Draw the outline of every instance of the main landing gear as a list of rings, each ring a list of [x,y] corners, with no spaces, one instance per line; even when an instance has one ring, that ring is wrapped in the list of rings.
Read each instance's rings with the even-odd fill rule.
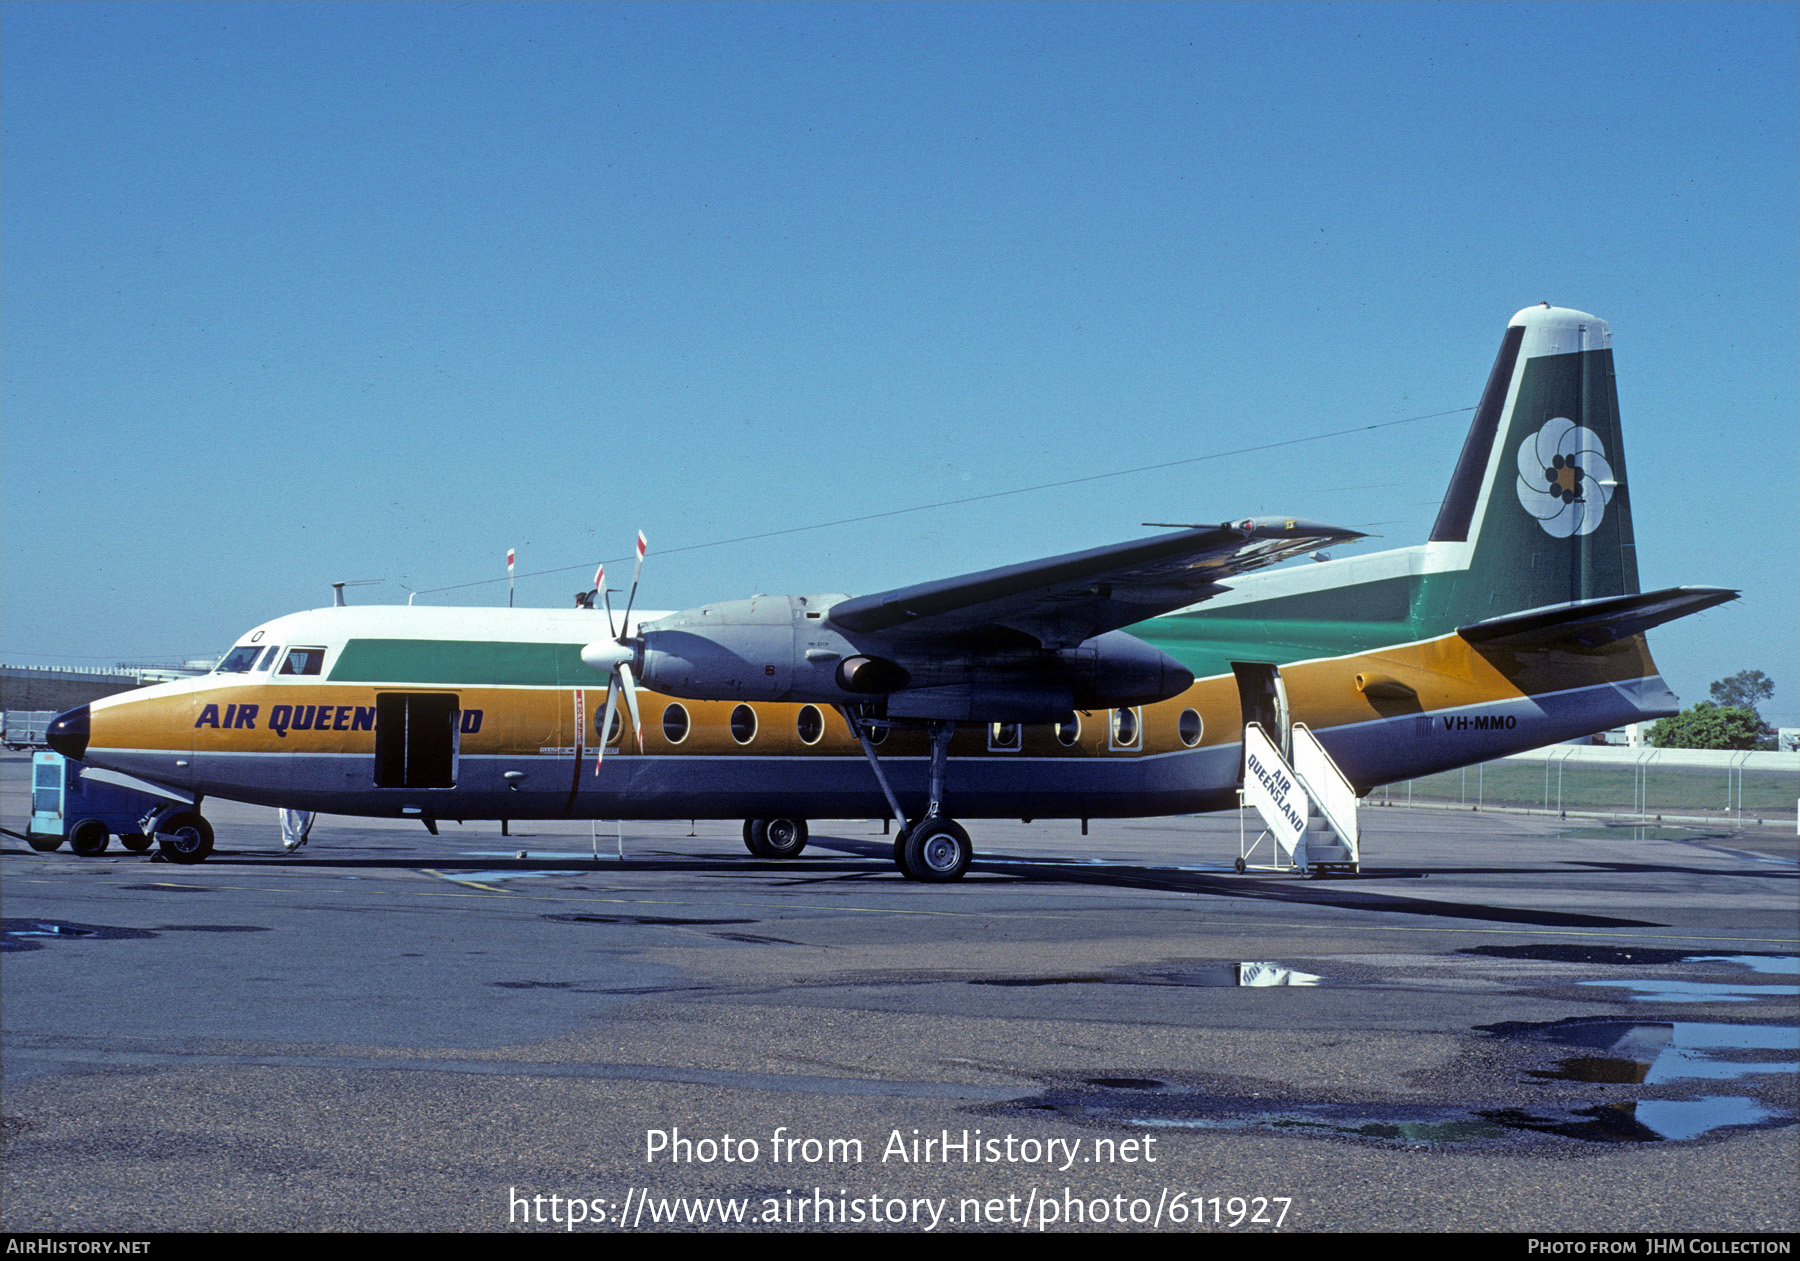
[[[798,857],[805,848],[808,838],[808,825],[804,819],[777,818],[773,819],[747,819],[744,824],[744,840],[746,847],[753,856],[766,859],[789,859]]]
[[[949,882],[962,878],[972,861],[973,849],[969,835],[962,826],[942,813],[948,746],[954,733],[954,722],[940,721],[929,724],[931,755],[927,809],[924,815],[908,822],[897,834],[893,847],[894,863],[907,878],[924,882]],[[868,736],[864,719],[847,706],[840,710],[861,744],[895,819],[906,819],[880,765]]]

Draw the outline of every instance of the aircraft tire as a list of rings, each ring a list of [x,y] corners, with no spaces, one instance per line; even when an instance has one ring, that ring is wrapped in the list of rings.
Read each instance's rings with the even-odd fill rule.
[[[807,822],[803,819],[777,818],[762,821],[761,839],[765,855],[777,859],[788,859],[797,858],[805,848],[809,835]]]
[[[201,863],[213,851],[214,833],[211,824],[195,811],[180,811],[164,819],[158,830],[161,853],[168,861],[183,864]]]
[[[1237,874],[1244,874],[1247,869],[1247,862],[1241,855],[1235,860],[1234,867]]]
[[[916,822],[904,822],[899,828],[893,841],[892,854],[894,865],[906,879],[913,879],[912,874],[907,867],[905,856],[906,839],[912,827],[916,825]]]
[[[743,826],[743,838],[746,849],[755,857],[764,857],[758,846],[756,835],[757,827],[764,821],[753,819],[745,819]]]
[[[152,845],[152,838],[141,832],[121,833],[119,839],[122,846],[130,852],[141,853],[150,849]]]
[[[68,837],[71,851],[81,857],[92,857],[102,855],[108,847],[110,834],[105,824],[97,818],[80,820],[69,830]]]
[[[909,830],[906,837],[903,869],[911,878],[930,883],[952,882],[961,879],[968,869],[973,855],[972,844],[967,832],[953,820],[938,819],[928,821]]]
[[[35,851],[43,853],[52,852],[60,848],[65,838],[59,834],[50,834],[30,833],[27,837],[28,844]]]

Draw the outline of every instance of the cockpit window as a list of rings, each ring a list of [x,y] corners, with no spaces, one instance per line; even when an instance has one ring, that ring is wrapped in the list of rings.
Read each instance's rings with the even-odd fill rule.
[[[296,647],[289,649],[281,664],[278,674],[286,676],[291,675],[316,676],[321,674],[326,650],[321,647]]]
[[[241,673],[250,671],[262,649],[256,645],[245,645],[233,648],[215,668],[216,673]]]
[[[258,672],[263,672],[268,670],[273,666],[274,660],[280,650],[279,646],[269,646],[263,653],[261,658],[253,668]]]

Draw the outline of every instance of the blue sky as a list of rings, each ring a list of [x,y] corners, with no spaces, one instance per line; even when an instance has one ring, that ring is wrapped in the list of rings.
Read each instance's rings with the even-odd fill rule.
[[[1140,524],[1286,512],[1373,530],[1371,549],[1423,540],[1462,440],[1468,413],[1236,458],[723,546],[680,548],[1472,406],[1510,314],[1541,299],[1593,312],[1612,323],[1644,583],[1742,586],[1745,600],[1653,634],[1658,660],[1685,700],[1747,666],[1777,678],[1771,718],[1800,723],[1796,491],[1796,8],[1792,5],[124,5],[2,5],[4,540],[0,648],[8,662],[112,662],[217,653],[251,623],[328,600],[331,580],[381,578],[353,595],[372,602],[502,575],[505,549],[519,548],[521,580],[519,602],[565,605],[595,559],[625,556],[636,528],[652,540],[643,602],[667,609],[759,591],[867,591],[1135,536]],[[433,602],[504,602],[504,583],[420,597]]]

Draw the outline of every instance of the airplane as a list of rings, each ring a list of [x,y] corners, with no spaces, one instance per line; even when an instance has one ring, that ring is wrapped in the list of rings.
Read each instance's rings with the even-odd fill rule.
[[[209,797],[343,815],[438,820],[742,818],[749,852],[771,860],[800,854],[812,819],[898,819],[893,859],[905,877],[934,883],[962,878],[975,852],[960,818],[1082,819],[1228,810],[1240,804],[1250,723],[1277,734],[1300,722],[1315,735],[1355,792],[1678,712],[1646,644],[1646,630],[1737,597],[1710,586],[1640,591],[1608,325],[1590,314],[1542,304],[1510,320],[1427,543],[1320,562],[1318,550],[1364,536],[1294,516],[1192,524],[1147,538],[867,595],[758,595],[675,612],[633,613],[645,544],[621,621],[600,576],[572,609],[331,606],[277,618],[248,631],[209,674],[100,699],[54,718],[47,743],[97,776],[157,794],[164,804],[143,822],[169,861],[202,862],[215,840],[200,805]],[[1312,552],[1316,563],[1269,568]]]

